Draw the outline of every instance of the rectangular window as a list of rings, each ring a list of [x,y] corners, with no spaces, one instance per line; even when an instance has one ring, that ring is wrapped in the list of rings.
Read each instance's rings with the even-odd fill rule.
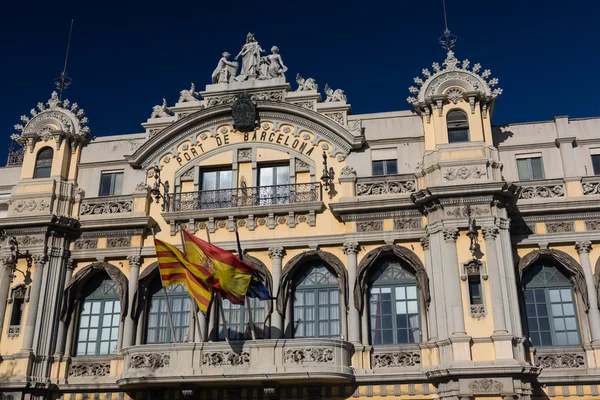
[[[289,165],[280,165],[276,166],[262,166],[259,170],[259,191],[260,205],[281,204],[286,204],[290,202],[290,189],[289,185],[290,181]]]
[[[150,305],[148,315],[148,327],[146,341],[147,344],[161,343],[186,342],[188,338],[190,311],[190,299],[186,292],[183,296],[170,294],[168,297],[173,319],[173,325],[176,337],[175,341],[173,340],[171,330],[165,299],[160,296],[153,296]]]
[[[541,155],[537,157],[519,158],[517,160],[517,165],[519,180],[527,180],[544,179],[544,174],[542,158]]]
[[[12,309],[11,313],[10,322],[10,326],[20,326],[22,318],[24,305],[24,298],[20,297],[18,297],[13,299]]]
[[[220,169],[222,170],[202,171],[201,176],[200,208],[227,208],[236,206],[236,204],[232,204],[232,185],[233,173],[231,169]]]
[[[120,317],[120,300],[107,300],[95,299],[84,301],[81,308],[76,353],[77,356],[87,356],[108,355],[113,354],[116,350]]]
[[[472,275],[468,277],[469,295],[471,305],[479,305],[483,304],[482,291],[481,284],[481,280],[479,275]]]
[[[122,191],[123,179],[124,172],[102,172],[101,177],[99,196],[114,196],[121,195]]]
[[[600,175],[600,154],[595,154],[591,156],[594,174],[595,175]]]
[[[378,160],[376,161],[372,161],[372,173],[375,177],[375,175],[393,175],[398,173],[397,164],[397,160]]]
[[[243,340],[252,338],[249,310],[243,305],[238,305],[230,303],[228,299],[223,299],[223,308],[229,340]],[[249,298],[252,309],[252,319],[257,339],[261,339],[267,337],[264,331],[265,307],[264,302],[257,298]],[[223,321],[220,319],[219,339],[224,339]]]

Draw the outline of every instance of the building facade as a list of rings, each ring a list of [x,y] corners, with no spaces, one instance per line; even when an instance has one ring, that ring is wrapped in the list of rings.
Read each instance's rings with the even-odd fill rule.
[[[183,89],[175,105],[155,105],[142,133],[92,138],[83,109],[56,94],[23,117],[13,138],[24,147],[0,171],[0,399],[121,399],[436,399],[597,397],[600,380],[600,316],[598,290],[600,218],[600,119],[556,118],[552,121],[495,126],[491,124],[496,100],[502,92],[488,70],[459,59],[449,49],[444,61],[424,70],[409,91],[412,110],[354,115],[343,91],[325,86],[323,97],[316,82],[297,75],[295,85],[286,82],[286,67],[276,46],[267,57],[250,33],[235,62],[224,52],[204,92]],[[245,261],[255,266],[276,299],[252,302],[249,308],[214,300],[207,316],[197,312],[184,287],[171,285],[163,296],[152,236],[180,246],[182,228],[227,250],[236,251],[235,230],[239,230]]]

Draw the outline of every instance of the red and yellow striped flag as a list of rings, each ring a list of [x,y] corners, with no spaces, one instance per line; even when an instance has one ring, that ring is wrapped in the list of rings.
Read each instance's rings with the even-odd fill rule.
[[[184,284],[190,294],[195,300],[199,308],[203,313],[207,312],[211,300],[212,294],[213,276],[203,265],[199,265],[188,261],[178,248],[172,245],[158,239],[154,239],[161,277],[164,286],[176,284]]]
[[[244,304],[246,294],[252,275],[255,271],[255,268],[245,263],[233,254],[227,251],[202,240],[192,235],[184,229],[184,244],[188,260],[195,264],[204,265],[213,273],[215,280],[213,287],[233,304]]]

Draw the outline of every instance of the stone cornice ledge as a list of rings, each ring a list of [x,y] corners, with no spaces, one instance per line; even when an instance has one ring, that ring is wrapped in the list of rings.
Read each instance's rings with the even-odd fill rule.
[[[516,363],[512,365],[495,365],[492,363],[480,363],[474,362],[470,365],[429,367],[425,372],[430,380],[445,380],[450,378],[460,377],[471,378],[475,376],[522,375],[530,375],[535,376],[539,375],[541,368],[533,366],[527,363]]]
[[[521,214],[534,214],[538,213],[545,214],[557,212],[561,213],[566,212],[581,211],[596,210],[600,210],[600,197],[594,198],[588,196],[586,197],[579,197],[571,198],[565,197],[549,199],[544,199],[538,202],[524,201],[522,199],[517,202],[517,208]]]
[[[230,216],[238,217],[252,215],[266,215],[270,213],[277,214],[287,214],[290,212],[300,213],[312,211],[319,212],[324,210],[326,205],[321,201],[313,201],[315,202],[281,204],[260,206],[253,206],[239,207],[184,211],[170,212],[164,212],[160,215],[167,221],[178,220],[187,221],[191,219],[200,220],[207,220],[211,217],[218,218],[226,218]]]
[[[513,244],[524,245],[537,245],[540,243],[557,244],[568,243],[572,243],[583,240],[600,241],[600,231],[584,231],[582,232],[573,232],[557,234],[531,234],[525,237],[520,235],[518,236],[512,235],[511,240]]]
[[[115,228],[123,229],[142,228],[148,229],[153,226],[157,225],[155,221],[152,217],[143,215],[135,216],[120,214],[114,214],[109,217],[111,218],[93,219],[81,219],[81,231],[88,231]]]
[[[356,212],[374,212],[395,209],[416,209],[415,205],[411,199],[409,194],[403,194],[391,195],[382,195],[366,196],[341,198],[339,202],[329,204],[332,213],[337,217],[341,215]]]

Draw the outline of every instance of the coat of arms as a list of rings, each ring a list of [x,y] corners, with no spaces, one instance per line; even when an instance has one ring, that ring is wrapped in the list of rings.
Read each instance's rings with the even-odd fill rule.
[[[253,131],[259,123],[259,116],[255,106],[247,92],[243,92],[238,95],[232,106],[233,128],[241,132],[246,132]]]

